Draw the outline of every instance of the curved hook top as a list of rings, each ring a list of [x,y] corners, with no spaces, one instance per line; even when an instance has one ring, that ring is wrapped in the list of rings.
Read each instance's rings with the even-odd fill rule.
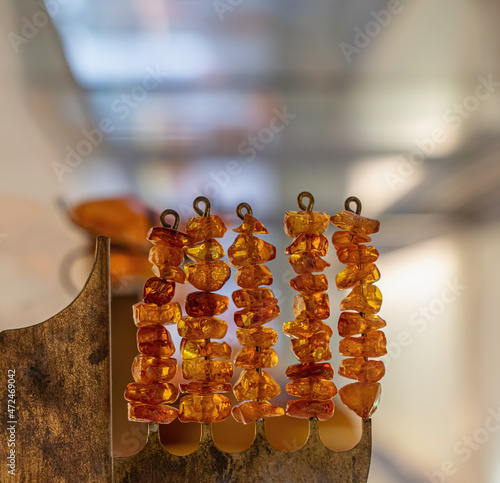
[[[348,198],[347,198],[345,202],[345,210],[350,211],[359,215],[361,214],[362,206],[361,202],[358,197],[352,196]],[[350,205],[353,201],[356,205],[356,209],[354,212],[350,207]]]
[[[298,206],[304,211],[311,212],[313,208],[314,204],[315,201],[313,196],[310,192],[306,191],[304,191],[299,194],[297,198]],[[304,205],[303,198],[307,198],[309,199],[309,203],[307,207]]]
[[[207,197],[203,196],[199,196],[194,200],[193,205],[194,210],[199,216],[203,216],[206,217],[210,216],[210,211],[211,207],[210,202]],[[205,205],[205,209],[203,212],[199,207],[199,203],[201,203],[202,201]]]
[[[243,209],[245,209],[247,213],[247,214],[252,215],[253,213],[251,206],[247,203],[245,202],[239,203],[236,209],[237,216],[242,220],[244,220],[244,216]]]
[[[171,228],[175,230],[177,230],[179,225],[180,218],[178,213],[174,210],[172,209],[169,209],[165,210],[161,213],[160,218],[161,223],[164,227]],[[166,222],[165,217],[169,215],[173,215],[174,217],[174,221],[173,225],[170,225],[170,224]]]

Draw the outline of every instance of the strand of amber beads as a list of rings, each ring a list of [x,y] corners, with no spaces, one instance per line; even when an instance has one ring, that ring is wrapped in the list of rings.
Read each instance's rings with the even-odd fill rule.
[[[183,338],[181,342],[182,371],[184,379],[191,381],[180,385],[182,393],[188,393],[181,398],[179,409],[179,421],[186,422],[215,423],[227,419],[231,412],[231,401],[222,394],[231,391],[230,381],[233,373],[233,366],[229,360],[231,356],[231,348],[226,342],[216,342],[211,339],[222,339],[227,331],[227,323],[217,317],[228,309],[229,298],[214,292],[222,288],[230,276],[230,268],[222,259],[225,254],[223,247],[215,238],[222,238],[227,230],[222,220],[217,215],[210,215],[210,203],[206,197],[197,197],[194,202],[194,208],[198,215],[187,222],[186,230],[190,244],[183,251],[193,262],[185,265],[187,279],[198,291],[190,293],[186,298],[185,308],[187,316],[182,318],[178,325],[178,332]],[[197,205],[202,202],[206,205],[203,213]]]
[[[379,254],[375,247],[365,245],[371,241],[370,235],[379,232],[379,221],[360,216],[362,203],[355,197],[346,199],[345,210],[331,217],[331,222],[343,231],[334,232],[332,242],[336,249],[339,261],[348,266],[336,276],[336,283],[339,290],[351,288],[351,292],[341,303],[340,307],[342,311],[338,324],[339,335],[344,338],[340,341],[339,350],[341,355],[349,357],[340,362],[339,375],[358,381],[342,387],[339,392],[342,402],[363,419],[369,419],[378,406],[381,390],[381,386],[379,382],[385,373],[384,362],[367,359],[371,357],[381,357],[387,353],[385,336],[381,330],[387,323],[375,314],[380,310],[382,299],[380,291],[373,283],[380,279],[380,273],[374,262],[378,259]],[[350,209],[350,202],[356,203],[356,213]]]
[[[243,369],[233,389],[236,399],[243,402],[233,408],[232,413],[236,421],[247,424],[262,418],[284,415],[284,410],[268,402],[280,393],[280,386],[264,369],[278,365],[278,357],[273,347],[277,342],[277,331],[264,325],[277,317],[279,313],[278,301],[270,289],[262,286],[269,281],[270,270],[263,270],[263,264],[276,258],[276,250],[273,245],[255,236],[255,234],[268,234],[269,232],[260,221],[253,217],[251,208],[246,202],[237,206],[237,214],[243,221],[240,227],[233,229],[238,235],[228,251],[229,262],[240,270],[246,270],[254,276],[249,276],[244,280],[237,274],[236,281],[242,288],[233,292],[232,299],[237,308],[241,309],[234,314],[238,340],[243,347],[238,353],[234,365]],[[248,211],[243,215],[242,209]]]
[[[320,420],[326,420],[333,416],[334,410],[333,398],[337,393],[337,388],[331,380],[333,376],[333,367],[325,361],[331,359],[332,355],[329,344],[333,331],[323,320],[328,318],[330,314],[329,300],[327,295],[328,283],[326,276],[320,273],[329,265],[322,257],[328,253],[328,240],[324,234],[329,225],[329,216],[325,213],[312,211],[314,199],[310,193],[304,192],[298,196],[299,207],[303,210],[298,212],[290,211],[286,212],[284,223],[285,233],[295,240],[284,252],[290,256],[289,261],[297,276],[290,281],[290,286],[300,294],[294,297],[293,310],[296,319],[283,325],[283,332],[291,338],[291,349],[300,364],[289,366],[285,374],[292,381],[285,386],[287,393],[300,399],[287,402],[286,414],[293,417],[304,419],[316,418]],[[307,208],[303,204],[303,197],[309,198],[309,204]]]
[[[151,278],[144,284],[143,301],[133,305],[134,322],[138,327],[137,341],[140,354],[133,360],[132,373],[135,382],[127,385],[124,398],[128,401],[128,418],[132,421],[168,424],[178,417],[178,410],[167,404],[176,401],[179,392],[177,387],[170,382],[177,372],[177,360],[171,356],[176,352],[169,332],[165,326],[171,324],[177,324],[181,317],[181,308],[179,304],[171,301],[174,295],[176,283],[185,283],[185,274],[179,266],[183,261],[183,248],[188,241],[188,237],[177,230],[179,219],[178,214],[172,210],[166,210],[161,214],[162,227],[154,227],[148,232],[147,239],[155,245],[151,248],[149,259],[153,265],[153,271],[157,276]],[[172,214],[176,217],[172,228],[165,221],[165,216]]]

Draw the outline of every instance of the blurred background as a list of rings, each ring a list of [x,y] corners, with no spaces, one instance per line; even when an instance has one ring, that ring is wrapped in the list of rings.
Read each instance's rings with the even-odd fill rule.
[[[181,214],[181,229],[193,214],[192,200],[201,194],[210,197],[213,212],[223,217],[229,229],[236,227],[235,205],[246,200],[271,232],[266,239],[277,246],[278,258],[270,264],[283,315],[270,324],[277,329],[292,316],[291,270],[282,250],[289,244],[282,227],[284,211],[296,209],[296,195],[305,189],[315,194],[315,209],[333,214],[341,210],[347,195],[361,198],[364,215],[381,219],[381,232],[372,239],[380,251],[381,288],[385,299],[380,315],[387,320],[388,352],[381,405],[373,417],[374,451],[370,483],[500,482],[500,414],[498,292],[500,221],[500,4],[492,0],[445,0],[412,2],[408,0],[337,1],[149,0],[45,0],[19,0],[0,3],[0,133],[1,185],[0,236],[1,329],[28,326],[46,319],[67,305],[83,286],[92,262],[95,234],[111,235],[113,294],[113,436],[115,456],[137,453],[145,441],[145,426],[127,421],[123,389],[131,381],[130,364],[137,351],[130,306],[140,299],[141,284],[151,275],[144,235],[163,209],[174,208]],[[333,449],[349,449],[360,436],[360,423],[337,399],[334,419],[321,425],[324,442]],[[268,436],[273,445],[289,452],[305,441],[306,422],[276,417],[268,423]],[[228,451],[242,450],[251,443],[253,429],[228,420],[215,428],[217,444]],[[164,443],[180,454],[195,450],[198,426],[176,423],[161,429]],[[280,366],[269,372],[285,387],[284,368],[295,361],[285,336],[279,336]],[[341,294],[331,282],[332,327],[336,325]],[[341,268],[333,250],[328,256],[330,282]],[[333,365],[338,368],[338,336],[332,337]],[[231,279],[221,292],[229,295],[237,287]],[[176,300],[180,302],[191,287],[178,288]],[[237,342],[232,328],[226,339],[236,350]],[[340,387],[349,381],[336,374],[334,381]],[[226,248],[235,238],[230,230],[224,240]],[[284,390],[276,402],[284,405],[288,397]]]

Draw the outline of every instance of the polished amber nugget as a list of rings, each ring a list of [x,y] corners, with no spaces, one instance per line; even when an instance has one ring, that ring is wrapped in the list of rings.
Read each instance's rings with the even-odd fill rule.
[[[236,334],[239,344],[245,347],[258,347],[267,348],[276,345],[278,338],[277,330],[264,326],[254,328],[245,328],[236,330]]]
[[[333,416],[334,410],[334,404],[332,400],[323,400],[302,399],[296,400],[288,401],[286,408],[286,414],[289,416],[301,419],[309,419],[314,417],[321,421],[327,420]]]
[[[149,405],[134,403],[128,403],[128,418],[130,421],[141,422],[153,422],[161,424],[169,424],[178,417],[178,411],[176,408],[166,405]]]
[[[343,355],[351,357],[379,357],[387,354],[386,345],[386,339],[384,333],[381,331],[376,331],[370,332],[365,336],[357,337],[348,337],[340,341],[339,348],[339,352]]]
[[[175,302],[159,306],[142,302],[139,302],[133,306],[134,314],[134,321],[137,327],[141,327],[152,325],[175,324],[180,320],[181,314],[181,309],[179,304]]]
[[[192,240],[195,243],[213,238],[222,238],[227,230],[222,220],[216,215],[211,215],[207,217],[204,216],[194,217],[189,220],[186,226],[186,230],[187,234]]]
[[[283,331],[287,336],[300,339],[308,338],[318,333],[325,332],[330,338],[333,334],[333,331],[330,326],[320,320],[313,317],[307,312],[302,312],[297,318],[297,319],[283,324]]]
[[[226,311],[229,305],[229,300],[227,296],[209,292],[205,292],[191,292],[186,298],[185,308],[188,315],[193,317],[210,316],[215,316]]]
[[[238,285],[243,288],[247,289],[251,289],[259,287],[261,285],[271,285],[273,282],[273,277],[271,272],[269,268],[264,265],[249,265],[238,269],[236,273],[235,280]]]
[[[270,348],[260,348],[259,352],[256,347],[244,347],[237,354],[234,364],[235,366],[247,369],[268,368],[278,365],[278,357],[274,349]]]
[[[251,289],[241,289],[237,290],[232,293],[232,298],[234,303],[237,308],[241,308],[248,307],[254,303],[257,302],[274,297],[273,291],[266,287]]]
[[[149,253],[149,262],[159,267],[178,266],[182,264],[184,260],[184,253],[182,249],[178,248],[161,245],[157,245],[152,247]]]
[[[285,234],[289,237],[294,238],[303,233],[320,234],[328,229],[329,222],[329,218],[328,214],[322,212],[292,211],[287,211],[284,220],[284,226]]]
[[[180,384],[181,391],[184,393],[204,394],[221,393],[230,392],[232,387],[230,383],[220,383],[205,381],[192,381],[187,384]]]
[[[327,262],[319,255],[314,252],[303,252],[305,253],[291,255],[288,260],[296,274],[301,274],[315,272],[320,272],[331,265]]]
[[[356,358],[350,358],[342,360],[338,371],[339,375],[348,378],[357,380],[360,382],[371,382],[369,383],[377,382],[385,375],[385,367],[383,361],[366,360],[362,357],[358,357]]]
[[[160,278],[177,283],[185,284],[186,280],[186,277],[184,272],[181,268],[172,266],[168,266],[162,267],[155,265],[153,265],[152,270],[155,275]]]
[[[334,383],[329,380],[317,377],[311,377],[307,378],[299,378],[294,380],[286,385],[286,392],[291,395],[304,399],[315,399],[319,400],[328,399],[332,399],[337,393],[337,389]]]
[[[325,332],[321,332],[306,339],[293,339],[290,341],[292,352],[301,363],[309,363],[318,362],[330,359],[332,355],[329,345],[330,337]]]
[[[170,228],[162,227],[154,227],[149,230],[147,235],[147,239],[156,245],[162,245],[174,247],[181,248],[189,242],[189,238],[187,234],[181,232]]]
[[[233,388],[234,394],[237,400],[241,401],[246,400],[253,400],[257,399],[262,400],[270,400],[280,394],[280,387],[272,377],[263,370],[261,374],[254,370],[243,370],[238,380]]]
[[[245,425],[263,418],[281,416],[285,414],[283,408],[277,407],[266,401],[246,401],[232,408],[232,414],[235,420]]]
[[[338,322],[338,332],[341,337],[346,337],[356,335],[360,335],[367,332],[378,330],[386,326],[385,320],[375,315],[367,315],[363,316],[360,314],[353,312],[342,312]]]
[[[137,342],[139,351],[145,355],[157,357],[171,357],[175,352],[175,347],[170,334],[164,326],[158,325],[140,327],[137,334]]]
[[[220,394],[213,394],[201,395],[189,394],[181,399],[179,407],[179,420],[184,422],[216,423],[227,419],[231,413],[231,402],[227,397]]]
[[[285,254],[288,255],[299,254],[305,252],[313,252],[320,256],[325,256],[328,251],[328,240],[326,236],[322,234],[308,234],[304,233],[299,235],[293,242],[292,244],[285,249]]]
[[[187,279],[196,289],[204,291],[215,291],[220,290],[227,281],[229,279],[231,271],[227,263],[221,260],[218,260],[213,262],[187,263],[185,267]]]
[[[273,245],[259,238],[252,235],[244,235],[242,234],[237,236],[235,240],[228,250],[228,259],[231,264],[236,267],[265,263],[276,258],[276,249]]]
[[[177,326],[179,335],[188,339],[221,339],[226,335],[228,326],[226,321],[213,317],[188,317],[182,317]]]
[[[312,364],[297,364],[289,366],[286,370],[286,377],[290,379],[304,378],[317,376],[318,377],[326,379],[332,379],[334,374],[333,368],[330,363],[316,363]]]
[[[254,234],[269,234],[268,230],[264,226],[261,222],[246,212],[242,225],[239,227],[232,230],[237,233]]]
[[[340,389],[339,394],[344,405],[353,411],[362,418],[366,419],[370,418],[377,408],[379,403],[381,391],[381,385],[378,383],[370,383],[358,382],[347,385]]]
[[[182,373],[185,380],[205,381],[225,383],[230,381],[233,374],[233,368],[232,363],[227,361],[213,360],[209,359],[205,360],[201,359],[202,360],[187,360],[182,362]]]
[[[371,238],[368,236],[357,234],[353,232],[347,231],[336,231],[332,236],[332,243],[337,250],[345,247],[351,245],[358,245],[371,242]]]
[[[382,295],[379,289],[374,285],[361,285],[353,288],[353,289],[347,297],[341,301],[340,310],[351,310],[368,314],[375,314],[379,312],[382,302]]]
[[[347,230],[362,235],[370,235],[379,231],[380,223],[379,221],[370,219],[349,211],[343,211],[331,217],[331,221],[334,225],[343,230]]]
[[[323,274],[319,274],[305,273],[300,275],[299,275],[290,280],[289,284],[291,288],[301,293],[312,293],[326,291],[328,288],[328,282],[327,277]]]
[[[221,343],[202,339],[200,340],[191,340],[183,338],[181,342],[180,351],[182,359],[187,360],[203,358],[220,358],[226,360],[230,359],[232,350],[230,346],[225,342]]]
[[[147,280],[144,286],[143,295],[143,301],[146,303],[152,303],[158,305],[165,305],[171,301],[175,293],[175,283],[170,281],[164,280],[154,277]]]
[[[220,259],[226,254],[221,244],[215,239],[209,239],[190,248],[184,248],[185,253],[191,260],[199,262],[208,261],[215,261]]]
[[[125,393],[125,399],[129,401],[142,403],[143,404],[159,405],[167,403],[173,402],[177,399],[179,392],[175,385],[168,383],[145,384],[137,383],[131,383],[127,385]]]
[[[336,275],[336,284],[338,289],[341,290],[364,284],[370,284],[379,280],[380,278],[380,272],[375,264],[371,263],[372,264],[356,265],[349,265],[343,270]]]
[[[249,307],[241,310],[234,313],[234,321],[237,326],[241,328],[247,328],[256,327],[267,323],[277,317],[280,312],[277,299],[271,298],[253,304]]]
[[[356,245],[350,245],[345,247],[338,250],[337,255],[340,262],[346,264],[366,264],[375,262],[379,257],[379,253],[377,249],[372,246]]]
[[[328,294],[323,292],[321,293],[295,295],[293,303],[293,313],[296,318],[299,317],[302,312],[306,311],[313,317],[324,320],[328,318],[330,314],[330,308]]]
[[[174,378],[177,371],[177,362],[175,358],[159,357],[153,357],[140,354],[134,358],[132,366],[132,374],[135,382],[146,384],[161,383],[167,382]]]

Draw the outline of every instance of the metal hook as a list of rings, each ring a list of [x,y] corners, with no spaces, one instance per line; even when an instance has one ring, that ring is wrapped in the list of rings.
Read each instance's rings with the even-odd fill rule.
[[[162,212],[160,216],[160,220],[163,226],[169,228],[176,230],[178,229],[180,219],[179,215],[175,210],[171,209],[167,209]],[[166,222],[165,217],[169,215],[173,215],[174,217],[174,221],[173,225],[170,225],[170,224]]]
[[[298,206],[304,211],[311,212],[313,208],[314,204],[315,201],[313,196],[310,192],[304,191],[299,194],[297,198]],[[309,199],[309,203],[307,207],[305,206],[303,202],[303,198],[307,198]]]
[[[199,196],[194,200],[193,205],[194,211],[200,216],[208,217],[210,215],[210,211],[211,207],[210,202],[207,197],[203,196]],[[203,212],[198,206],[201,201],[205,204],[205,209]]]
[[[352,196],[348,198],[347,198],[345,202],[345,209],[354,213],[354,212],[350,207],[350,205],[353,201],[356,205],[356,209],[355,213],[358,215],[362,214],[361,213],[362,207],[361,201],[356,197]]]
[[[239,204],[236,209],[237,216],[242,220],[244,220],[244,216],[243,209],[245,209],[247,213],[247,214],[252,215],[253,213],[251,206],[247,203],[245,202],[243,202]]]

